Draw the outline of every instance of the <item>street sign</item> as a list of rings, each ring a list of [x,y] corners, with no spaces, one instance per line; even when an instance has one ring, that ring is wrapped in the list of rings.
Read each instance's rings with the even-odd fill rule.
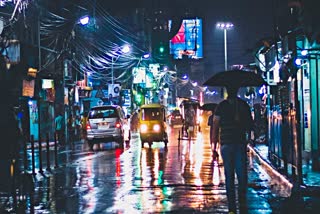
[[[120,95],[121,85],[117,83],[112,84],[114,85],[110,84],[108,86],[108,92],[109,96],[112,95],[112,97],[119,97]]]
[[[102,89],[98,89],[96,94],[95,97],[98,98],[104,98],[105,96],[104,95],[104,91],[103,93]]]

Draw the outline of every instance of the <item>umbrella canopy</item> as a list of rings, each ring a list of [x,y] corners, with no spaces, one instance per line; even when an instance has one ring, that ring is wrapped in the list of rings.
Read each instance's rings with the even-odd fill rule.
[[[218,104],[216,103],[207,103],[203,104],[200,108],[201,110],[208,111],[215,111],[216,108]]]
[[[203,85],[209,86],[213,86],[230,87],[236,88],[252,86],[254,87],[258,87],[263,85],[267,85],[267,83],[262,77],[262,76],[255,73],[241,70],[230,70],[228,71],[223,71],[216,74],[203,83]]]

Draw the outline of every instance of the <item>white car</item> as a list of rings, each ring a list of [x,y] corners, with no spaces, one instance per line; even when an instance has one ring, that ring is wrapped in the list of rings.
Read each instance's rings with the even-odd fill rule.
[[[128,122],[121,107],[117,105],[106,105],[93,107],[89,110],[87,122],[86,129],[86,138],[90,148],[92,150],[95,143],[110,141],[115,141],[119,144],[122,149],[125,141],[126,142],[130,141],[130,132]]]

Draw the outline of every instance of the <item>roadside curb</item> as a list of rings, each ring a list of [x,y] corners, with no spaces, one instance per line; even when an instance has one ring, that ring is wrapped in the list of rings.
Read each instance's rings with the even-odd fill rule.
[[[293,183],[284,175],[277,171],[277,169],[272,165],[270,161],[261,155],[257,149],[250,145],[248,145],[248,149],[249,148],[251,153],[252,153],[256,156],[263,167],[264,167],[275,176],[278,178],[291,189],[291,195],[294,196],[312,196],[319,197],[320,195],[320,187],[316,186],[310,186],[302,185],[298,186],[294,183]]]
[[[252,153],[256,156],[263,167],[264,167],[275,176],[281,180],[283,182],[290,188],[292,189],[294,185],[283,175],[277,171],[269,161],[260,155],[260,154],[255,148],[250,145],[248,145],[248,149],[249,148],[251,153]]]

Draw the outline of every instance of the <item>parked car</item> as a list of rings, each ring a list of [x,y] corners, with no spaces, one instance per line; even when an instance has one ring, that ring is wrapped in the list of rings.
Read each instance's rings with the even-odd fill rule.
[[[130,142],[130,130],[126,127],[128,127],[128,122],[121,107],[117,105],[106,105],[93,107],[89,110],[86,127],[86,138],[90,148],[92,150],[95,143],[99,143],[109,141],[116,141],[122,148],[125,142]]]
[[[183,123],[183,119],[182,115],[179,110],[173,110],[169,116],[168,118],[168,122],[170,126],[177,125],[182,125]]]

